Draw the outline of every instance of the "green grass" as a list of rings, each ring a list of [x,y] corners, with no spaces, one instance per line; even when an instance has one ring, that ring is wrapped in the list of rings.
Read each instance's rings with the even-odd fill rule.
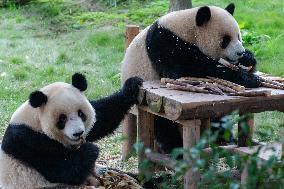
[[[12,114],[20,104],[24,102],[32,91],[52,82],[57,81],[65,81],[70,82],[71,75],[75,72],[85,73],[90,84],[86,94],[91,99],[107,95],[119,88],[120,84],[120,65],[124,52],[124,28],[126,24],[137,24],[144,27],[150,24],[168,11],[168,0],[146,1],[140,4],[136,1],[126,4],[121,4],[116,7],[107,7],[102,4],[86,4],[90,1],[52,0],[38,0],[28,5],[20,8],[13,6],[0,9],[0,90],[0,133],[3,133]],[[284,76],[284,42],[284,21],[284,0],[274,0],[267,3],[257,0],[235,0],[236,8],[236,18],[242,30],[245,45],[256,53],[259,64],[259,70],[275,75]],[[276,112],[267,112],[256,115],[256,138],[263,140],[275,140],[280,138],[280,125],[284,123],[283,114]],[[113,137],[105,139],[101,144],[103,157],[120,153],[120,141],[121,135],[119,133]],[[193,0],[193,6],[209,4],[224,7],[231,1],[225,0]],[[110,148],[111,152],[107,153]]]

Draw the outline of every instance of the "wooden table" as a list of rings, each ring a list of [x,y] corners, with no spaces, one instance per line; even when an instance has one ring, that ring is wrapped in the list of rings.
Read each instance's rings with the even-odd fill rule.
[[[183,136],[183,148],[190,148],[196,144],[200,137],[200,132],[210,124],[210,118],[227,115],[236,110],[238,110],[240,114],[255,113],[266,111],[273,111],[275,110],[284,112],[284,90],[280,90],[263,88],[253,89],[254,90],[271,90],[273,94],[269,97],[251,97],[229,96],[225,96],[209,94],[193,93],[166,89],[161,87],[160,81],[153,81],[149,82],[144,82],[143,87],[140,91],[140,104],[137,108],[137,112],[138,136],[143,143],[145,148],[154,149],[154,120],[155,116],[160,116],[178,123],[182,126]],[[184,180],[184,189],[195,189],[200,178],[198,174],[189,169]],[[240,136],[238,144],[240,146],[246,146],[246,142],[252,135]],[[251,135],[252,133],[254,123],[253,118],[247,120]],[[136,141],[135,134],[129,135],[128,132],[129,141]],[[145,158],[145,154],[141,153],[139,159],[141,160]],[[132,121],[132,128],[134,123]]]

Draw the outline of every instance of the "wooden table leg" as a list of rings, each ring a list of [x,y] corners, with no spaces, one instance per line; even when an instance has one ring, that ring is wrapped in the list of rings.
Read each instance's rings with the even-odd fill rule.
[[[200,128],[201,124],[200,120],[193,120],[191,121],[186,121],[186,122],[182,124],[183,128],[183,147],[186,149],[193,147],[198,141],[200,137]],[[190,168],[184,177],[184,189],[197,189],[198,185],[198,183],[200,180],[200,176],[198,172],[195,172]],[[184,158],[186,159],[190,158],[188,156],[184,155]]]
[[[139,164],[144,158],[145,160],[145,156],[144,149],[147,148],[154,149],[154,121],[155,115],[143,110],[140,108],[138,108],[138,136],[140,141],[143,142],[144,148],[138,155],[139,155],[139,160],[138,158]]]
[[[252,114],[245,118],[244,122],[242,122],[238,123],[238,146],[240,147],[244,147],[248,146],[249,142],[252,142],[253,131],[254,127],[254,115]],[[249,127],[245,129],[248,131],[246,132],[244,131],[241,125],[241,124],[246,123],[246,125],[245,126]]]
[[[246,164],[241,174],[241,184],[244,189],[246,188],[248,175],[247,165]]]
[[[125,140],[123,141],[122,150],[122,159],[125,160],[128,155],[129,154],[131,150],[133,145],[136,143],[137,139],[137,116],[131,113],[128,113],[125,117],[125,118],[122,125],[123,133],[124,138],[125,136]]]

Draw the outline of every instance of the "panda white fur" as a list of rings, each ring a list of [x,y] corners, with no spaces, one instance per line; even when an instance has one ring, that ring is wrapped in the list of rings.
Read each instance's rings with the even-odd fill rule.
[[[89,101],[83,93],[87,88],[87,82],[85,78],[82,74],[77,73],[72,76],[72,84],[57,82],[46,86],[39,90],[32,93],[27,101],[18,108],[13,114],[2,141],[0,157],[0,181],[3,189],[19,189],[51,187],[57,187],[65,185],[69,188],[84,184],[92,175],[95,171],[95,162],[99,153],[98,147],[91,142],[95,141],[113,132],[117,127],[131,106],[137,102],[137,97],[142,80],[136,77],[128,79],[121,90],[115,93],[110,96],[93,101]]]
[[[134,76],[140,77],[144,80],[157,80],[162,77],[166,77],[175,79],[188,76],[199,77],[213,76],[234,82],[249,87],[260,87],[260,78],[253,74],[256,65],[256,61],[252,53],[243,47],[240,30],[238,24],[233,16],[235,8],[234,4],[230,4],[224,9],[214,6],[206,6],[173,12],[162,17],[141,32],[132,42],[126,51],[122,66],[121,74],[123,83],[128,78]],[[163,139],[157,138],[158,142],[167,143],[177,143],[166,147],[163,150],[174,147],[179,147],[182,143],[181,137],[177,138],[171,134],[176,132],[169,128],[163,126],[168,124],[164,121],[162,129],[156,128],[157,132]],[[253,66],[252,72],[240,69],[236,71],[222,65],[218,62],[221,58],[226,60],[232,64],[239,64],[247,66]]]

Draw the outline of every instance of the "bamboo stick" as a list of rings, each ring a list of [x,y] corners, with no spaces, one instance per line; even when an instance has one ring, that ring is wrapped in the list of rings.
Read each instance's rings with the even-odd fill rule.
[[[260,78],[262,82],[268,83],[279,86],[284,87],[284,84],[277,81],[275,81],[261,77]]]
[[[201,85],[205,87],[204,88],[217,94],[221,95],[225,95],[225,93],[217,86],[219,85],[215,85],[211,83],[205,83]]]
[[[199,85],[202,84],[202,81],[194,80],[178,79],[176,80],[187,84],[195,85]]]
[[[234,83],[229,81],[213,77],[208,76],[206,77],[217,83],[231,88],[239,92],[242,91],[246,90],[245,89],[245,87]]]
[[[161,83],[164,84],[170,83],[171,84],[183,86],[187,86],[187,84],[177,80],[173,79],[165,78],[161,78]]]
[[[207,90],[197,87],[190,85],[189,84],[185,86],[175,84],[169,83],[168,84],[167,82],[166,87],[171,89],[184,91],[195,92],[200,93],[213,94],[215,94]]]
[[[280,83],[272,81],[267,82],[269,81],[262,81],[261,84],[263,87],[271,88],[275,89],[279,89],[284,90],[284,85]]]
[[[271,96],[271,91],[266,90],[264,91],[248,91],[233,93],[229,93],[226,95],[231,96],[243,96],[248,97],[263,96],[267,96],[265,97]]]
[[[236,93],[237,91],[229,87],[222,85],[218,85],[218,89],[219,87],[223,92],[228,93]]]
[[[284,87],[279,86],[268,83],[263,82],[260,84],[264,87],[276,89],[279,89],[284,90]]]
[[[211,82],[212,84],[213,81],[211,79],[205,78],[189,77],[182,77],[178,80],[183,81],[194,81],[207,82]]]

